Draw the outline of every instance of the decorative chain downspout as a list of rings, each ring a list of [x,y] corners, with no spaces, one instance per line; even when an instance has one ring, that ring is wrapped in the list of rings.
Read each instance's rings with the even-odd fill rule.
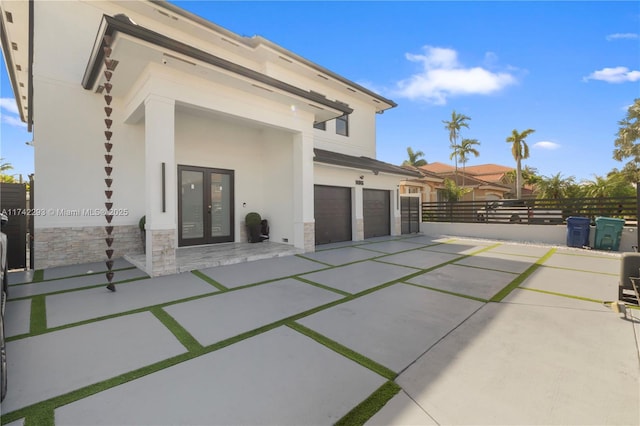
[[[113,133],[111,130],[113,120],[110,118],[113,110],[111,106],[112,98],[111,94],[112,86],[110,82],[113,74],[113,61],[110,57],[112,51],[111,47],[112,37],[106,34],[103,39],[104,45],[104,63],[106,68],[104,74],[106,81],[104,85],[105,93],[104,98],[106,105],[104,109],[106,116],[104,120],[106,128],[104,133],[106,140],[104,144],[106,151],[105,157],[106,165],[104,168],[106,173],[105,183],[106,187],[105,193],[106,199],[105,205],[106,209],[105,217],[107,224],[105,228],[107,236],[105,240],[107,247],[105,252],[107,256],[106,264],[107,268],[106,277],[108,281],[107,289],[113,292],[117,291],[113,282],[114,274],[113,270],[114,262],[112,258],[114,253],[112,246],[114,241],[113,234],[114,227],[111,224],[113,217],[112,210],[113,204],[112,200],[113,191],[111,187],[113,182],[111,175],[113,168],[111,164],[113,157],[111,153],[113,145],[111,141]]]

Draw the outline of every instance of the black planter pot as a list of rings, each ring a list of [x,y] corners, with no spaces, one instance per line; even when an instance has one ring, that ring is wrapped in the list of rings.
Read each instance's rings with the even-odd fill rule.
[[[248,234],[250,243],[257,243],[262,241],[261,236],[261,225],[259,224],[255,224],[257,225],[247,226]]]

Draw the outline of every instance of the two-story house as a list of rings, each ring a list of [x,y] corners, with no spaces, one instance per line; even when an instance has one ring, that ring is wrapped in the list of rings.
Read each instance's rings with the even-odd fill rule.
[[[141,252],[139,219],[146,217],[146,271],[154,276],[176,271],[176,252],[180,247],[246,241],[245,214],[255,211],[270,221],[271,240],[312,252],[317,244],[400,233],[399,181],[416,173],[376,160],[376,115],[395,107],[396,103],[260,37],[242,37],[165,1],[90,1],[76,0],[61,2],[31,1],[2,1],[2,46],[19,110],[33,136],[35,151],[35,208],[44,213],[35,217],[35,266],[39,268],[105,259],[105,225],[112,226],[114,255]]]

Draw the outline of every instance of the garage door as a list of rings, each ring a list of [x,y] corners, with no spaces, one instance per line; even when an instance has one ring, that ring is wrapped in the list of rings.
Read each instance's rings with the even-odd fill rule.
[[[365,189],[363,192],[363,201],[364,239],[368,238],[380,236],[390,235],[390,191]]]
[[[315,185],[314,189],[315,227],[315,241],[316,245],[352,240],[351,201],[351,188]]]

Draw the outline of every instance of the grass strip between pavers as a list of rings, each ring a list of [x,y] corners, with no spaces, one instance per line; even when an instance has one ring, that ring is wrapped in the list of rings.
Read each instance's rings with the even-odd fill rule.
[[[319,288],[339,294],[343,296],[351,296],[351,293],[346,292],[326,285],[322,284],[303,278],[299,276],[295,276],[294,279]]]
[[[286,325],[293,329],[338,353],[373,371],[389,380],[393,380],[397,375],[397,373],[365,356],[360,354],[337,342],[297,322],[292,322]]]
[[[16,284],[14,285],[22,285],[31,284],[37,282],[44,282],[57,281],[66,279],[82,277],[98,275],[102,274],[106,274],[107,270],[88,273],[85,273],[47,279],[44,279],[44,270],[40,269],[35,271],[33,278],[31,282],[27,282]],[[114,272],[124,271],[129,270],[136,269],[136,266],[131,266],[112,270]]]
[[[172,333],[189,352],[197,352],[202,350],[203,346],[181,325],[169,314],[161,308],[157,307],[152,309],[151,308],[151,313]]]
[[[44,295],[40,295],[32,298],[31,304],[30,323],[30,334],[40,334],[45,332],[47,328],[46,319],[46,304]]]
[[[517,288],[531,275],[548,259],[556,252],[556,248],[551,248],[548,252],[532,265],[525,271],[517,277],[510,283],[504,288],[493,296],[490,300],[490,302],[500,302],[506,297],[515,289]]]
[[[191,273],[201,279],[213,286],[221,291],[228,291],[229,289],[216,281],[210,277],[203,273],[198,270],[192,270]]]
[[[43,293],[33,296],[26,296],[13,298],[9,299],[12,301],[25,300],[29,299],[33,297],[42,296],[55,295],[64,293],[68,293],[85,290],[102,287],[107,287],[108,282],[98,284],[94,284],[82,287],[77,287],[69,289],[59,290]],[[124,280],[118,281],[113,282],[114,285],[118,285],[127,283],[135,281],[145,280],[151,278],[148,276],[144,276],[140,277],[136,277]]]
[[[567,298],[596,303],[601,304],[607,303],[611,303],[611,301],[606,301],[580,296],[561,293],[538,289],[523,287],[519,287],[519,289],[523,290],[536,292],[545,294]],[[640,307],[628,304],[625,304],[625,307],[638,310]]]
[[[44,277],[44,270],[42,269],[38,269],[34,271],[34,272],[31,283],[43,281]]]
[[[334,426],[357,426],[362,425],[376,413],[391,399],[399,392],[401,391],[401,387],[391,380],[385,383],[338,421]]]
[[[426,289],[450,295],[459,297],[476,301],[484,303],[488,303],[488,300],[473,296],[454,292],[446,290],[436,288],[414,283],[408,282],[404,282],[404,284],[424,289]]]
[[[39,410],[35,410],[25,417],[24,426],[55,426],[55,417],[54,410],[50,407],[45,407]]]

